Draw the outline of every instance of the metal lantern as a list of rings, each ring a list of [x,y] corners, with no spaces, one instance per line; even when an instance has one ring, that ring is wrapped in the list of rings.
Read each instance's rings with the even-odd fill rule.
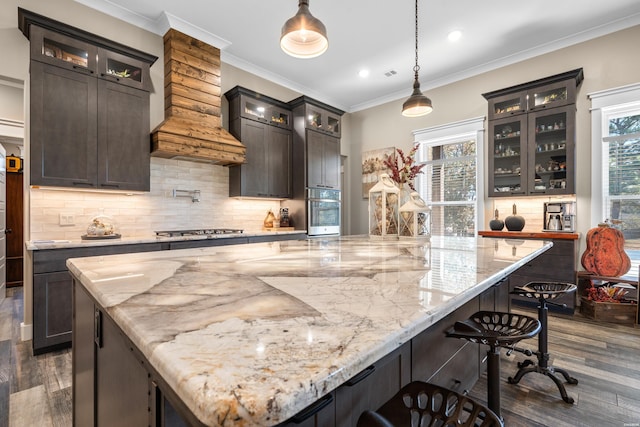
[[[369,213],[369,236],[375,236],[386,237],[390,236],[394,237],[398,237],[398,218],[399,196],[400,190],[391,179],[388,174],[380,174],[380,180],[369,190],[369,203],[368,207]]]
[[[420,197],[418,193],[414,191],[410,195],[409,200],[399,208],[399,237],[420,238],[430,238],[431,234],[431,209]]]

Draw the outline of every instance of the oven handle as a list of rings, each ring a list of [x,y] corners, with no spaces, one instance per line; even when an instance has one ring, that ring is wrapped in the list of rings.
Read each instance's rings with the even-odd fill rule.
[[[341,201],[340,200],[330,199],[311,198],[310,198],[307,200],[310,202],[320,202],[337,203],[341,203]]]

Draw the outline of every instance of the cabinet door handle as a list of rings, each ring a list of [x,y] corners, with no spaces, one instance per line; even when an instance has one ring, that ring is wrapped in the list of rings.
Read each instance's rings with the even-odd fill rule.
[[[120,80],[120,78],[106,73],[101,73],[100,76],[111,80],[119,82]]]
[[[331,394],[327,394],[319,400],[309,406],[302,411],[291,418],[292,423],[300,424],[320,411],[328,405],[333,401],[333,397]]]
[[[519,192],[510,192],[510,194],[514,195],[525,194],[525,192],[523,191]]]
[[[98,308],[94,308],[94,342],[98,348],[102,348],[102,316],[101,312]]]
[[[75,186],[85,186],[92,187],[94,186],[93,183],[87,182],[77,182],[75,181],[71,183]]]
[[[81,66],[75,65],[73,65],[73,69],[79,71],[90,74],[92,74],[95,72],[92,70]]]
[[[4,232],[5,234],[9,234],[12,233],[12,229],[10,228],[6,228]]]
[[[103,183],[99,185],[101,185],[101,187],[108,187],[115,188],[119,188],[119,185],[117,184],[107,184]]]
[[[370,375],[375,371],[375,366],[371,365],[353,377],[345,383],[345,385],[350,387],[355,385],[363,380]]]

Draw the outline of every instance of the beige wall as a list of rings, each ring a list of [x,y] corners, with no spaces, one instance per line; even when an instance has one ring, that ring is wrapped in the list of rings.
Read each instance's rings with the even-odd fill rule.
[[[588,93],[609,88],[622,86],[640,81],[640,58],[637,54],[637,43],[640,38],[640,25],[631,28],[493,71],[449,85],[425,91],[434,103],[434,112],[426,117],[410,119],[400,115],[403,99],[380,106],[351,114],[351,148],[352,188],[353,195],[360,183],[356,176],[360,160],[357,154],[365,151],[392,146],[408,149],[413,142],[412,131],[480,116],[487,116],[487,102],[480,94],[583,67],[585,78],[578,93],[577,112],[577,171],[578,231],[584,233],[603,218],[590,218],[590,178],[591,174],[590,103],[587,98]],[[367,201],[353,199],[352,208],[353,233],[367,233]],[[486,209],[484,230],[488,228],[493,200],[486,199],[484,204]],[[407,98],[410,91],[409,82],[407,88]]]
[[[3,84],[2,78],[0,76],[0,119],[7,119],[19,121],[24,121],[24,112],[23,89],[16,87]]]

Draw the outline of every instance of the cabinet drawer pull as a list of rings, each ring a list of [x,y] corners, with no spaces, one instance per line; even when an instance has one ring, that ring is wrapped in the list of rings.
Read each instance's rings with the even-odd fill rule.
[[[353,377],[345,383],[345,385],[350,387],[355,385],[363,380],[370,375],[375,371],[375,366],[371,365]]]
[[[309,406],[291,418],[292,423],[300,424],[309,418],[313,416],[327,406],[333,401],[333,397],[331,394],[327,394],[319,400]]]
[[[92,70],[81,66],[75,65],[73,65],[73,69],[79,71],[90,74],[92,74],[95,72]]]
[[[106,73],[101,73],[100,76],[111,80],[119,82],[120,80],[120,78]]]

